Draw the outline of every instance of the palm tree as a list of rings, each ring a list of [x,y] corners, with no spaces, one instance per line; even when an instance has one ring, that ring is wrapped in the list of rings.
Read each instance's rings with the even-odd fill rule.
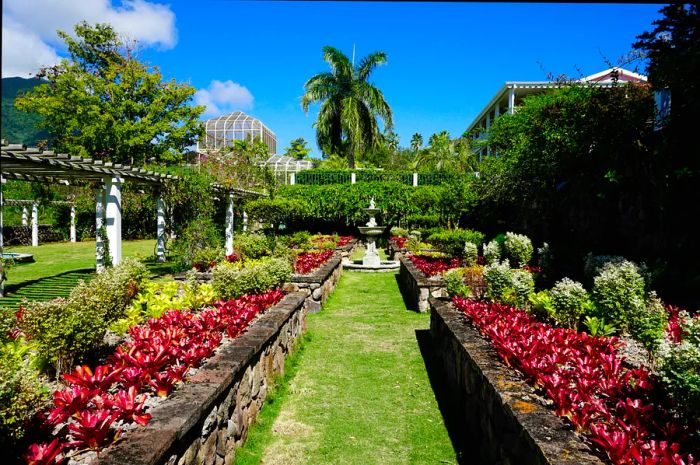
[[[412,136],[411,140],[410,145],[411,143],[411,149],[413,150],[414,154],[418,152],[419,151],[423,144],[423,138],[421,134],[420,133],[416,133]]]
[[[305,84],[305,93],[302,98],[302,109],[308,113],[310,103],[322,102],[315,125],[318,145],[327,157],[333,154],[346,155],[349,167],[354,168],[355,155],[377,146],[380,139],[378,117],[382,120],[385,131],[390,131],[393,125],[392,112],[381,91],[367,80],[376,67],[387,62],[387,55],[383,52],[374,52],[363,58],[358,65],[354,65],[343,53],[331,46],[323,47],[324,60],[329,64],[331,71],[320,73],[310,78]]]

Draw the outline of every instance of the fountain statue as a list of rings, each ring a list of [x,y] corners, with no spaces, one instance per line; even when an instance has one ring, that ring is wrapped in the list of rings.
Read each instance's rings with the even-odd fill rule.
[[[383,226],[378,226],[375,217],[376,214],[382,210],[376,208],[374,198],[372,198],[370,202],[369,208],[362,209],[369,214],[370,218],[364,227],[359,227],[360,233],[367,237],[366,244],[366,251],[362,261],[363,266],[371,268],[378,268],[381,264],[380,258],[376,248],[376,236],[381,235],[387,227]]]

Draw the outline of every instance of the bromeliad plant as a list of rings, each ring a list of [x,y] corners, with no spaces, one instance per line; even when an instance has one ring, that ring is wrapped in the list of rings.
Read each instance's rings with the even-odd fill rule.
[[[425,255],[424,254],[418,255],[412,254],[407,257],[425,276],[430,277],[443,273],[450,269],[459,267],[462,264],[458,258],[448,258]]]
[[[520,309],[497,303],[490,303],[455,297],[452,301],[492,343],[495,349],[506,365],[519,369],[541,390],[554,401],[557,415],[567,418],[578,432],[583,433],[617,465],[643,464],[695,465],[699,463],[691,454],[681,452],[681,444],[687,443],[694,430],[676,419],[669,410],[668,403],[645,368],[628,369],[623,366],[623,359],[616,353],[621,344],[617,338],[594,337],[571,329],[553,327],[539,322]]]
[[[285,294],[278,288],[258,295],[246,295],[234,300],[217,302],[214,308],[206,309],[197,314],[189,310],[170,310],[158,318],[152,318],[144,324],[129,329],[129,341],[118,348],[108,359],[108,363],[94,368],[79,366],[63,378],[69,387],[54,393],[53,406],[45,416],[46,425],[58,432],[58,436],[45,443],[32,445],[23,457],[29,464],[56,464],[64,460],[66,452],[71,449],[92,449],[97,451],[118,437],[123,424],[134,423],[146,425],[151,415],[145,412],[145,401],[149,395],[167,396],[177,384],[184,380],[189,369],[200,366],[206,358],[211,357],[224,336],[235,338],[245,330],[256,315],[278,302]]]
[[[302,274],[307,274],[316,269],[328,261],[334,254],[334,250],[321,250],[323,251],[304,252],[300,254],[295,258],[294,269],[295,273]]]

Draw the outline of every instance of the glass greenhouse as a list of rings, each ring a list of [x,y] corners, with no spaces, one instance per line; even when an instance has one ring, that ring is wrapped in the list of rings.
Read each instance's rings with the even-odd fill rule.
[[[222,148],[232,146],[234,140],[250,140],[259,139],[263,141],[266,145],[270,154],[276,154],[276,135],[266,126],[259,120],[242,112],[238,111],[229,114],[210,119],[204,122],[205,126],[205,134],[203,142],[198,142],[197,149],[200,152],[216,151]]]
[[[290,174],[313,168],[314,167],[312,162],[308,160],[300,160],[292,157],[279,155],[274,155],[260,165],[271,167],[279,183],[284,184],[290,184]]]

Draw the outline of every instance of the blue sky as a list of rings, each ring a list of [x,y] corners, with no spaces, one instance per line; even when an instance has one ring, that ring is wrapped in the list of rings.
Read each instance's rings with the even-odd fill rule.
[[[390,63],[374,71],[373,82],[382,90],[394,113],[395,129],[405,147],[414,132],[422,133],[426,141],[431,133],[447,129],[454,137],[460,134],[506,80],[545,80],[545,71],[578,76],[577,68],[588,75],[606,68],[604,56],[612,61],[630,51],[636,35],[651,28],[651,22],[658,17],[660,5],[542,4],[291,2],[248,2],[212,0],[160,2],[140,0],[122,4],[118,1],[94,0],[103,10],[86,13],[87,18],[118,18],[130,9],[142,8],[136,16],[114,20],[149,45],[141,54],[144,59],[160,67],[165,76],[209,91],[199,94],[225,111],[239,108],[263,121],[276,133],[280,153],[291,139],[302,136],[310,142],[316,153],[314,123],[317,106],[306,116],[299,106],[304,82],[315,73],[328,70],[320,54],[323,45],[333,45],[350,55],[355,44],[357,58],[378,49],[387,52]],[[5,15],[21,24],[21,9],[27,2],[40,4],[47,0],[9,0],[3,4],[3,33],[6,28]],[[85,3],[76,1],[74,14],[64,22],[78,18]],[[61,55],[60,45],[49,37],[41,39]],[[36,23],[40,5],[34,5],[31,18]],[[148,18],[163,17],[163,21],[140,21],[133,18]],[[3,76],[11,74],[5,70],[6,51],[3,45]],[[42,25],[51,31],[50,13]],[[213,81],[221,81],[218,95]]]

